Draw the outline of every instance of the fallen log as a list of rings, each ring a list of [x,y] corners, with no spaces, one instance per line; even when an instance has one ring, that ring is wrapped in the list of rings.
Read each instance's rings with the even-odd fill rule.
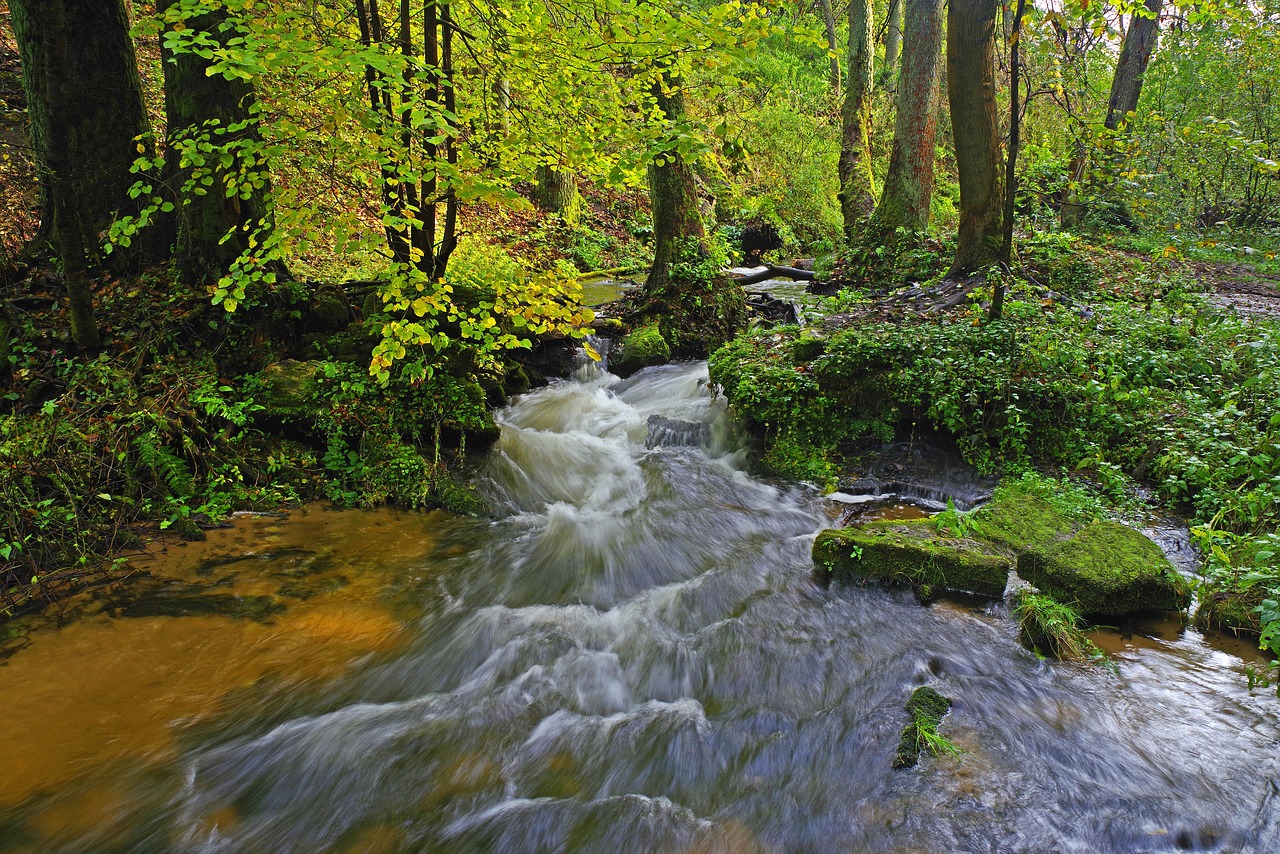
[[[746,286],[775,278],[786,278],[796,281],[814,281],[815,277],[814,272],[792,267],[783,266],[765,265],[765,270],[737,277],[734,281],[741,285]]]

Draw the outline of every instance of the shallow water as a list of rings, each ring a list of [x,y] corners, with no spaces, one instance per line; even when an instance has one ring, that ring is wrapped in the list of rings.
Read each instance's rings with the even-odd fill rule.
[[[1273,851],[1279,849],[1276,697],[1245,686],[1249,648],[1214,643],[1175,625],[1136,625],[1098,637],[1114,654],[1116,674],[1041,661],[1020,647],[1001,604],[944,602],[921,608],[907,592],[817,584],[808,555],[814,534],[832,520],[831,506],[811,493],[763,483],[743,473],[741,453],[698,364],[650,369],[625,382],[592,371],[523,397],[502,413],[503,435],[481,475],[497,521],[396,513],[302,512],[287,522],[260,518],[155,559],[152,575],[177,580],[99,591],[66,626],[36,629],[0,669],[4,716],[0,851],[351,852],[820,852]],[[958,759],[925,757],[915,770],[890,770],[909,692],[925,683],[955,701],[940,730],[965,751]],[[204,613],[191,600],[222,594],[225,613]]]

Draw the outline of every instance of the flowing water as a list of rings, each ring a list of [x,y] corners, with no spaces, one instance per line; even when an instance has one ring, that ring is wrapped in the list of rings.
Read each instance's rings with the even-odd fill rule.
[[[1117,672],[1042,662],[1020,647],[1002,605],[950,602],[921,607],[905,592],[817,584],[808,555],[813,537],[838,511],[812,494],[750,478],[701,363],[650,369],[625,382],[595,371],[522,397],[502,413],[503,435],[480,476],[500,518],[493,522],[434,515],[310,511],[287,523],[261,518],[159,559],[141,597],[103,591],[68,626],[35,630],[0,669],[1,720],[0,851],[277,852],[1127,852],[1280,850],[1277,698],[1245,686],[1246,646],[1217,645],[1175,625],[1107,636]],[[926,756],[915,769],[890,770],[911,689],[928,683],[955,701],[940,730],[964,751],[958,758]],[[241,609],[233,616],[200,610],[208,595]]]

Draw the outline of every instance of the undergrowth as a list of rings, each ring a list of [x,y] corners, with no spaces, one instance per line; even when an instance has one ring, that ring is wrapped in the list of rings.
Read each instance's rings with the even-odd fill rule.
[[[711,374],[736,412],[765,438],[766,454],[780,441],[790,470],[839,471],[844,453],[869,436],[884,440],[934,436],[954,444],[966,460],[983,473],[1019,472],[1034,467],[1061,467],[1084,474],[1112,504],[1130,501],[1134,481],[1148,483],[1160,499],[1187,512],[1218,547],[1207,564],[1208,584],[1253,590],[1263,647],[1280,652],[1280,576],[1273,547],[1258,548],[1280,525],[1280,331],[1274,321],[1241,318],[1212,304],[1192,282],[1162,263],[1129,261],[1106,273],[1111,255],[1085,252],[1074,242],[1033,247],[1042,270],[1051,270],[1060,291],[1046,295],[1043,286],[1025,280],[1015,286],[1003,320],[989,322],[978,304],[934,317],[856,320],[825,329],[820,347],[796,346],[808,333],[793,327],[744,334],[711,357]],[[1075,499],[1056,485],[1044,497],[1058,503]]]

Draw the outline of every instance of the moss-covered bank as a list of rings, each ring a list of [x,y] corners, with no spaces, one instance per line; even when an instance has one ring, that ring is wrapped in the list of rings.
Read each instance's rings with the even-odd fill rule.
[[[1167,267],[1137,258],[1102,255],[1061,240],[1053,246],[1030,246],[1029,257],[1041,281],[1014,281],[1003,321],[987,321],[978,292],[972,302],[914,312],[909,302],[887,307],[846,292],[829,306],[837,311],[816,329],[787,328],[756,331],[739,337],[711,357],[711,379],[721,387],[737,417],[763,439],[762,467],[780,476],[828,484],[849,469],[868,439],[905,441],[915,438],[953,446],[979,471],[993,473],[1054,467],[1083,472],[1116,498],[1135,481],[1146,483],[1155,497],[1188,514],[1218,550],[1205,549],[1205,623],[1254,632],[1271,623],[1280,644],[1280,605],[1261,615],[1242,605],[1280,601],[1280,572],[1250,560],[1259,539],[1280,525],[1280,335],[1273,319],[1235,317],[1195,292],[1195,284]],[[1016,552],[1044,540],[1026,527],[1044,516],[1021,513],[1007,524],[974,522],[976,531]],[[1063,594],[1097,609],[1083,590]]]

